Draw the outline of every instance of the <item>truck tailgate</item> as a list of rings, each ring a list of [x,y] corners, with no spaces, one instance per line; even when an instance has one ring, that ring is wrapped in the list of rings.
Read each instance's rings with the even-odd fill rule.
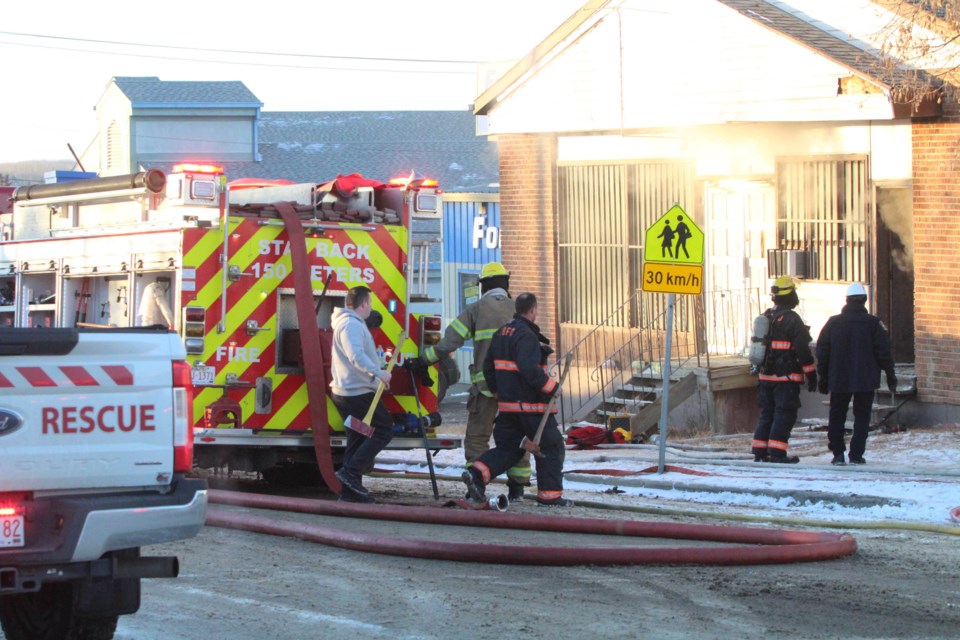
[[[168,485],[173,472],[173,435],[172,356],[183,350],[175,335],[161,331],[87,331],[45,329],[0,332],[0,492],[142,487]],[[37,339],[37,331],[46,334]]]

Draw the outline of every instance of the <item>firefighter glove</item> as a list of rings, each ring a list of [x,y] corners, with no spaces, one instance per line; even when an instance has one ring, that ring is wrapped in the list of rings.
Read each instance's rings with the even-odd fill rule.
[[[421,386],[432,387],[433,380],[430,374],[431,367],[422,359],[418,357],[406,359],[403,366],[415,374],[417,377]]]
[[[818,392],[825,395],[829,394],[829,385],[827,380],[821,378],[818,382]]]
[[[897,391],[898,380],[896,375],[888,373],[886,377],[888,389],[891,394],[895,394]]]
[[[813,392],[817,391],[818,383],[817,376],[816,372],[811,372],[806,374],[807,382],[807,388],[809,392]]]

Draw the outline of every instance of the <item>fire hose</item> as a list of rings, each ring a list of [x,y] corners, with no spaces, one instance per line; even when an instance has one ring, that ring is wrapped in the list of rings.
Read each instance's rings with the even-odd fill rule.
[[[691,524],[502,513],[494,511],[457,511],[428,506],[421,507],[384,504],[361,504],[212,490],[208,494],[212,503],[240,507],[334,516],[421,523],[585,534],[678,539],[725,543],[721,546],[587,548],[531,545],[497,545],[449,542],[354,533],[308,523],[288,521],[225,509],[210,509],[207,515],[207,525],[296,538],[346,549],[399,556],[466,562],[552,566],[666,564],[743,565],[822,561],[852,555],[858,549],[855,539],[848,534],[827,533],[739,526]]]

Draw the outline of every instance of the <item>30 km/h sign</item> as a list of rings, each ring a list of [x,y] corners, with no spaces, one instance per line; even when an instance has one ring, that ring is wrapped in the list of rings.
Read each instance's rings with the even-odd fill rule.
[[[703,275],[703,265],[683,265],[646,262],[643,269],[642,289],[646,291],[688,294],[698,294],[702,293]]]

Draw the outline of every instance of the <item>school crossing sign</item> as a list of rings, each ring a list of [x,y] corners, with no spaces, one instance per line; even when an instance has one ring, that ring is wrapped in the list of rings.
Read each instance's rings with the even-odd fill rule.
[[[702,293],[703,277],[704,233],[679,205],[674,205],[646,230],[644,244],[644,263],[642,287],[645,291],[688,294],[698,294]]]

